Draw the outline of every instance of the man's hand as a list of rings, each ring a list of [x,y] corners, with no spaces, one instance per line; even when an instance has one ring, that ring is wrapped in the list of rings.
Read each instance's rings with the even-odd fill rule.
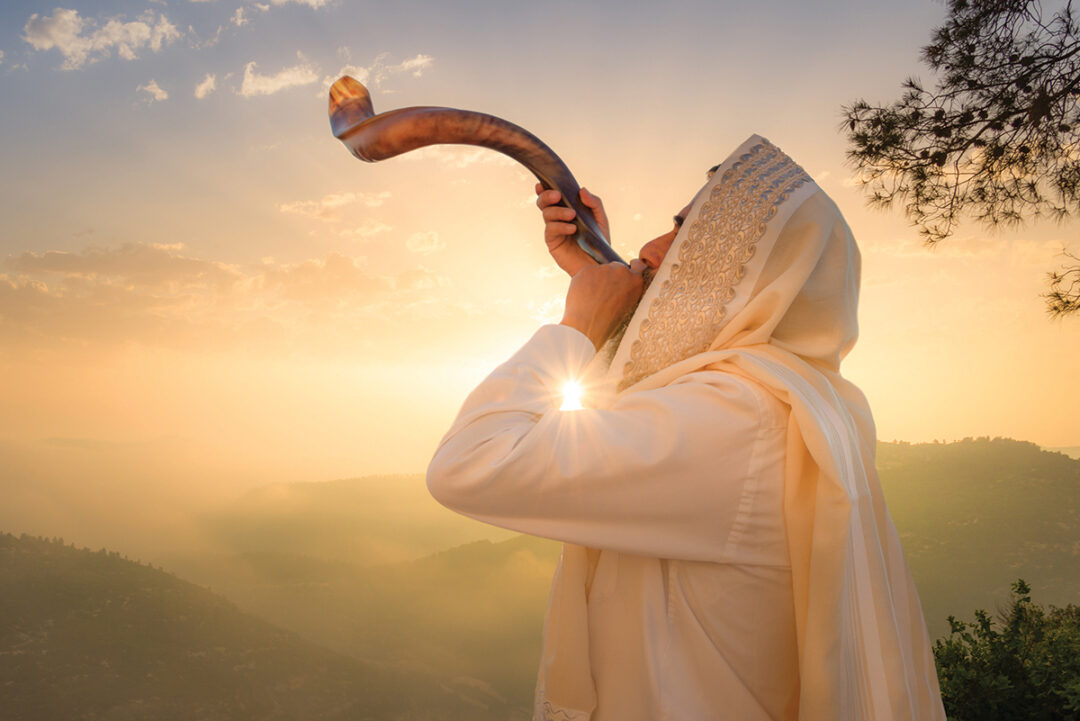
[[[557,190],[544,190],[539,183],[535,187],[537,195],[537,205],[542,212],[545,224],[545,239],[549,252],[558,265],[572,277],[587,266],[596,265],[595,261],[580,248],[574,240],[577,230],[573,222],[576,213],[573,209],[558,205],[563,195]],[[610,240],[608,221],[601,199],[583,188],[580,192],[580,201],[592,211],[602,232]]]
[[[624,319],[636,306],[643,292],[642,272],[646,266],[641,260],[634,260],[629,268],[621,263],[596,264],[590,260],[589,264],[581,269],[572,279],[567,295],[564,314],[561,324],[575,328],[585,334],[598,350]]]

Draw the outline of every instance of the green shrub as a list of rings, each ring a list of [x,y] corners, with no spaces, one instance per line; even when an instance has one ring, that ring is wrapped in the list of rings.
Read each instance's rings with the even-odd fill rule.
[[[949,719],[957,721],[1053,721],[1080,718],[1080,606],[1069,605],[1064,608],[1049,607],[1045,609],[1031,602],[1030,587],[1022,579],[1014,583],[1011,601],[995,621],[983,610],[975,610],[975,622],[964,622],[949,616],[950,634],[935,643],[934,651],[943,698]]]

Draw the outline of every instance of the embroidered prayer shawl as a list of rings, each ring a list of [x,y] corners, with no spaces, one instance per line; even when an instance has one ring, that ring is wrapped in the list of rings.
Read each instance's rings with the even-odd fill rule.
[[[660,387],[696,369],[721,369],[755,379],[790,407],[784,509],[792,571],[799,659],[801,721],[945,719],[929,640],[915,588],[896,531],[886,509],[874,462],[876,431],[864,394],[839,374],[839,363],[856,341],[860,255],[840,211],[797,164],[764,138],[752,135],[718,169],[692,203],[692,209],[635,314],[606,374],[609,397]],[[567,543],[551,593],[534,717],[547,721],[588,721],[596,705],[596,693],[590,669],[586,604],[597,553]]]

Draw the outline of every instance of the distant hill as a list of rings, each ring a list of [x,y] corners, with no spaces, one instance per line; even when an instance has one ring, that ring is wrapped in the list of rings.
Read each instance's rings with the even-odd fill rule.
[[[0,709],[16,708],[23,718],[285,719],[352,718],[392,719],[427,718],[513,719],[527,717],[537,665],[543,612],[559,544],[497,530],[451,514],[429,499],[421,475],[267,486],[203,517],[203,526],[217,542],[218,553],[175,555],[165,562],[171,571],[224,595],[242,609],[160,571],[110,555],[6,536],[0,545]],[[914,573],[932,637],[944,635],[948,614],[968,618],[978,606],[993,611],[1007,599],[1011,581],[1024,577],[1041,605],[1080,602],[1080,461],[1020,441],[984,438],[946,444],[879,443],[878,464],[887,499]]]
[[[0,715],[10,721],[105,719],[163,721],[273,719],[277,721],[449,719],[522,719],[481,682],[467,678],[452,679],[440,685],[427,676],[369,664],[326,650],[238,610],[231,602],[162,571],[126,560],[114,552],[79,550],[54,541],[0,534]]]
[[[523,714],[528,714],[539,659],[542,624],[550,582],[561,545],[524,535],[498,543],[478,541],[411,562],[369,567],[279,553],[253,553],[176,562],[175,570],[193,581],[210,586],[262,618],[294,630],[306,638],[359,659],[403,670],[429,674],[446,683],[463,676],[484,681],[495,695]]]
[[[263,538],[272,549],[295,548],[295,553],[249,553],[168,563],[180,574],[218,589],[248,610],[361,659],[369,649],[385,650],[408,668],[421,667],[444,673],[460,664],[486,679],[500,677],[494,685],[504,696],[525,698],[531,675],[515,687],[509,670],[535,668],[540,621],[557,545],[538,540],[470,545],[417,562],[364,570],[335,559],[379,557],[386,537],[399,554],[448,545],[452,539],[488,528],[453,515],[430,501],[420,475],[269,487],[247,496],[216,519],[224,528],[237,521],[248,548],[257,548]],[[932,637],[947,633],[947,615],[966,616],[979,606],[992,611],[1007,599],[1011,582],[1022,576],[1032,585],[1039,602],[1063,605],[1080,600],[1080,461],[1017,440],[983,438],[945,444],[880,443],[877,467],[916,580]],[[472,650],[486,644],[499,653],[504,669]],[[351,543],[367,552],[343,553],[335,544]]]
[[[1061,453],[1045,451],[1034,444],[1002,438],[980,438],[945,444],[880,443],[878,447],[877,464],[887,500],[915,578],[932,638],[947,633],[947,615],[969,617],[975,607],[993,611],[1008,598],[1010,583],[1021,577],[1030,583],[1039,602],[1062,606],[1080,601],[1080,462]]]
[[[1062,453],[1074,459],[1080,459],[1080,446],[1063,446],[1059,447],[1045,447],[1043,450],[1054,452]]]
[[[465,518],[442,507],[428,493],[424,477],[419,475],[377,476],[322,482],[275,484],[252,490],[233,502],[203,515],[202,526],[222,548],[232,553],[267,552],[300,555],[364,565],[390,563],[416,559],[452,547],[479,540],[506,540],[516,534]]]

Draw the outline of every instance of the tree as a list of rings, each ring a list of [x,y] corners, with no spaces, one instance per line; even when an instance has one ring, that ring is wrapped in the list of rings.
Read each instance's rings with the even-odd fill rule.
[[[975,611],[975,622],[966,623],[949,616],[951,634],[935,643],[934,652],[942,694],[948,717],[954,721],[1054,721],[1080,718],[1080,607],[1071,605],[1061,608],[1050,607],[1046,610],[1031,602],[1030,587],[1021,579],[1014,583],[1012,600],[996,624],[984,610]]]
[[[1015,225],[1026,218],[1046,216],[1060,220],[1080,211],[1080,29],[1071,11],[1071,0],[1047,18],[1038,0],[947,0],[948,16],[945,24],[933,32],[931,44],[922,49],[922,59],[937,75],[936,89],[928,90],[917,78],[906,79],[900,100],[878,107],[860,99],[843,109],[850,159],[873,205],[887,208],[899,202],[930,245],[950,236],[963,212],[989,226]],[[1048,309],[1054,316],[1080,311],[1080,258],[1064,253],[1069,259],[1060,271],[1049,273]]]

